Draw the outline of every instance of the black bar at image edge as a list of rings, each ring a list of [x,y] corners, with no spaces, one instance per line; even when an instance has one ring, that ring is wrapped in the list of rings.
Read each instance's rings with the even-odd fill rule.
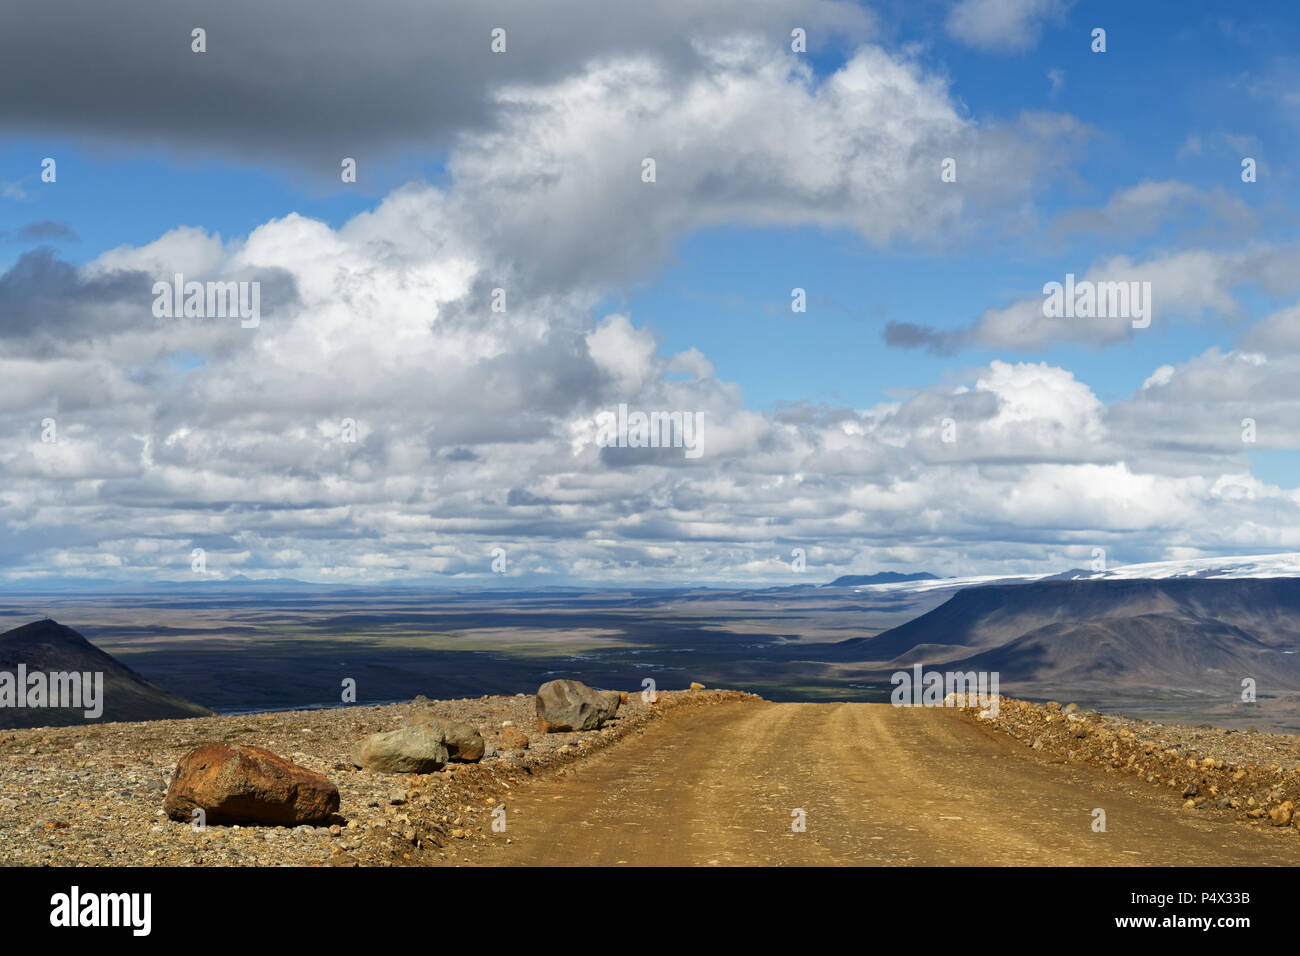
[[[774,926],[802,926],[806,932],[842,924],[877,941],[910,937],[942,925],[1009,934],[1050,926],[1074,939],[1132,935],[1175,939],[1194,932],[1224,942],[1261,928],[1279,931],[1291,924],[1295,882],[1289,870],[1235,868],[1096,869],[955,867],[882,869],[631,869],[624,871],[465,868],[309,869],[286,868],[4,869],[7,923],[22,935],[116,939],[127,945],[192,939],[213,921],[256,921],[258,940],[338,942],[384,938],[383,924],[414,930],[427,917],[440,931],[517,932],[517,919],[576,920],[592,930],[602,924],[612,940],[645,930],[657,937],[695,925],[710,932],[760,938]],[[115,920],[116,926],[82,925]],[[536,914],[539,902],[550,917]]]

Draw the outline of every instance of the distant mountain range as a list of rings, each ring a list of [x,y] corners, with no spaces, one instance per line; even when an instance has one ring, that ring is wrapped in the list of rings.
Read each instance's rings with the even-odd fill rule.
[[[93,720],[86,719],[84,706],[62,708],[50,707],[17,707],[6,701],[0,708],[0,728],[43,727],[114,721],[132,721],[205,716],[211,713],[207,709],[152,685],[135,672],[93,645],[77,632],[48,618],[0,634],[0,685],[7,683],[12,688],[21,669],[26,675],[57,673],[102,674],[102,715]]]
[[[1140,580],[1193,579],[1300,578],[1300,553],[1281,553],[1269,555],[1212,557],[1118,565],[1101,570],[1076,568],[1060,572],[1016,575],[991,575],[939,578],[932,575],[910,575],[890,581],[863,581],[859,586],[871,587],[877,591],[919,592],[997,584],[1017,584],[1053,580]]]
[[[262,594],[272,592],[333,592],[345,589],[353,594],[431,590],[443,594],[496,592],[519,593],[531,591],[583,594],[599,592],[659,593],[664,592],[750,591],[756,588],[739,583],[690,584],[652,586],[560,584],[514,579],[477,579],[433,578],[426,580],[401,579],[364,584],[333,582],[307,582],[290,578],[261,578],[238,574],[229,578],[197,577],[174,580],[136,581],[83,577],[69,577],[0,581],[0,593],[110,592],[118,594],[245,592]],[[1077,569],[1028,574],[940,577],[928,572],[878,572],[871,574],[843,575],[826,584],[784,584],[759,590],[814,589],[820,587],[863,587],[883,591],[916,592],[961,588],[998,583],[1022,583],[1047,580],[1110,580],[1123,579],[1300,577],[1300,552],[1267,555],[1214,557],[1121,565],[1102,570]]]
[[[1300,578],[1234,579],[1174,574],[1165,579],[1045,580],[1031,583],[963,588],[940,607],[871,638],[857,638],[835,644],[824,656],[828,661],[880,661],[882,671],[919,663],[948,670],[999,672],[1001,682],[1083,686],[1088,684],[1224,692],[1240,690],[1240,679],[1253,677],[1260,689],[1300,690]]]

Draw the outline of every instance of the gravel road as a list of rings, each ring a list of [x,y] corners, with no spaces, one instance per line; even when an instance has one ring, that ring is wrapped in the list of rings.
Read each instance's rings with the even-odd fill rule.
[[[501,839],[480,848],[475,864],[769,865],[904,864],[945,865],[1294,865],[1300,863],[1300,834],[1293,827],[1245,826],[1231,820],[1188,812],[1151,785],[1092,766],[1050,762],[1003,734],[948,708],[895,708],[888,705],[734,702],[673,714],[557,775],[541,778],[515,790],[507,804],[508,846]],[[1106,832],[1093,832],[1093,810],[1105,810]],[[794,832],[795,809],[804,810],[806,830]]]

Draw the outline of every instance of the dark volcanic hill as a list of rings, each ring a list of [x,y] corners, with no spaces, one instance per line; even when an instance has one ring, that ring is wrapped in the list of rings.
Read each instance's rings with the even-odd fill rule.
[[[113,721],[136,721],[203,716],[211,714],[205,708],[150,684],[135,672],[93,645],[77,632],[48,618],[0,634],[0,670],[16,677],[20,663],[28,672],[86,672],[103,674],[102,697],[103,713],[96,721],[84,717],[85,708],[37,708],[0,706],[0,728],[56,726]]]
[[[835,662],[879,661],[883,670],[920,663],[955,670],[997,671],[1002,682],[1058,685],[1092,683],[1188,689],[1236,687],[1244,676],[1254,678],[1261,689],[1300,690],[1300,578],[1201,580],[1196,579],[1047,581],[964,589],[936,609],[877,636],[840,642],[824,658]]]

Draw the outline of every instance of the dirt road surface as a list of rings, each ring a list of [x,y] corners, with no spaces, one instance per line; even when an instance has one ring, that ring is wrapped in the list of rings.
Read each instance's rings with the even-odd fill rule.
[[[943,708],[896,708],[883,704],[783,704],[727,703],[666,716],[632,737],[569,767],[564,775],[543,778],[518,789],[506,806],[506,830],[472,858],[475,864],[586,865],[1300,865],[1300,841],[1294,831],[1253,826],[1181,810],[1177,798],[1149,784],[1089,767],[1047,762],[1020,744]],[[1094,808],[1106,812],[1106,832],[1093,832]],[[805,811],[806,831],[793,831],[796,808]]]

